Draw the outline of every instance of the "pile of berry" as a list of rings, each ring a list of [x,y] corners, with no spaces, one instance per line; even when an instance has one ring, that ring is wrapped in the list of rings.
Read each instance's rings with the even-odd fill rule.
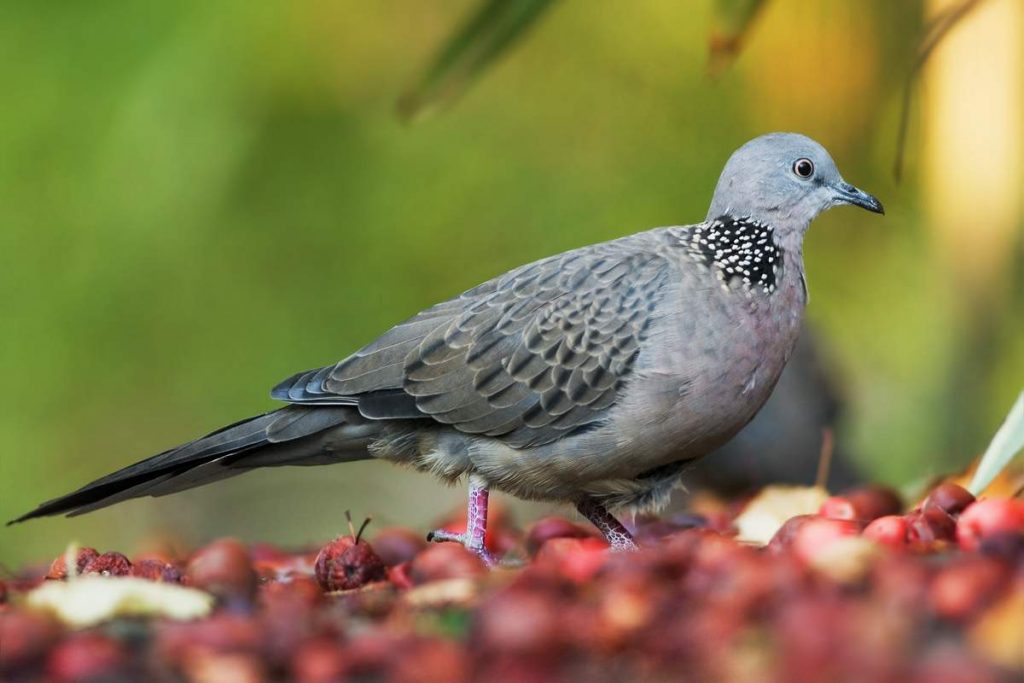
[[[1019,682],[1024,671],[1024,500],[1005,498],[974,499],[965,490],[948,483],[935,488],[922,504],[906,514],[897,496],[883,489],[867,488],[827,499],[817,514],[791,517],[764,548],[737,541],[732,515],[680,516],[637,521],[638,553],[611,554],[590,529],[562,518],[546,518],[519,532],[500,508],[492,512],[488,546],[520,564],[488,571],[476,557],[454,544],[427,545],[419,535],[400,529],[383,530],[367,541],[359,532],[334,540],[318,551],[293,552],[226,539],[213,542],[184,559],[152,555],[131,560],[118,553],[80,549],[73,574],[139,578],[200,589],[216,597],[216,607],[204,618],[179,621],[164,617],[118,617],[78,631],[28,604],[27,595],[42,582],[71,581],[63,556],[50,565],[0,582],[0,679],[7,681],[406,681],[848,681],[944,683]]]

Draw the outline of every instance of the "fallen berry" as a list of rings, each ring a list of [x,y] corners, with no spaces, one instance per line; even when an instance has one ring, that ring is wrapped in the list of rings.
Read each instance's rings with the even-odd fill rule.
[[[966,551],[976,551],[984,539],[1002,533],[1024,534],[1024,501],[1004,498],[982,499],[967,507],[960,516],[956,524],[956,539],[960,547]]]
[[[328,638],[319,638],[304,643],[296,650],[290,664],[291,679],[298,683],[331,683],[342,680],[345,675],[348,663],[341,643]]]
[[[432,544],[414,558],[409,567],[408,574],[414,584],[419,585],[434,581],[457,578],[473,578],[487,574],[487,569],[480,558],[457,543]]]
[[[900,514],[903,510],[903,502],[899,494],[890,488],[882,486],[873,486],[869,485],[845,493],[842,497],[851,502],[858,520],[868,522],[884,516]]]
[[[173,565],[157,559],[144,559],[133,564],[131,570],[131,575],[140,578],[168,583],[180,583],[182,580],[182,574],[179,568]]]
[[[856,521],[824,518],[819,517],[811,520],[802,525],[796,532],[791,543],[792,554],[803,562],[810,563],[816,555],[824,550],[834,543],[845,538],[856,537],[860,531],[860,526]]]
[[[132,572],[132,564],[125,555],[117,552],[106,552],[94,558],[87,563],[81,572],[84,574],[95,574],[105,576],[129,576]]]
[[[833,496],[826,499],[819,508],[818,515],[824,517],[832,519],[849,520],[854,520],[858,519],[857,513],[852,502],[846,498],[839,496]]]
[[[922,510],[913,512],[907,515],[908,525],[908,539],[912,544],[925,545],[954,540],[956,532],[956,521],[944,510],[937,507],[930,507]]]
[[[315,571],[317,581],[323,590],[329,592],[359,588],[372,582],[385,580],[387,575],[385,564],[376,553],[370,544],[357,536],[351,537],[340,537],[323,547],[316,558]]]
[[[554,538],[589,538],[595,536],[590,530],[561,517],[552,516],[541,519],[531,525],[526,534],[525,546],[528,554],[533,557],[547,541]]]
[[[185,571],[185,582],[189,585],[205,590],[225,600],[248,600],[254,595],[257,584],[257,575],[251,562],[245,545],[236,539],[226,538],[217,540],[200,549],[190,558]]]
[[[59,630],[55,622],[35,612],[21,611],[8,611],[0,613],[0,672],[9,671],[25,666],[42,657],[48,647],[58,636]]]
[[[553,538],[541,546],[536,558],[536,564],[541,567],[551,567],[561,575],[577,583],[583,583],[593,578],[608,560],[610,554],[607,542],[596,538]]]
[[[391,567],[411,560],[426,547],[426,542],[421,534],[417,534],[407,529],[395,528],[381,530],[375,535],[372,542],[373,548],[385,565]]]
[[[927,509],[931,507],[936,507],[951,515],[958,515],[975,501],[975,497],[967,490],[951,482],[944,482],[932,490],[922,505],[922,509]]]
[[[983,608],[999,593],[1008,574],[1007,568],[999,561],[981,556],[966,556],[942,569],[932,582],[929,592],[929,601],[934,611],[941,616],[948,619],[964,619]]]
[[[45,578],[48,580],[58,580],[65,579],[67,576],[65,561],[65,555],[60,555],[51,564]],[[99,555],[98,551],[90,547],[83,547],[78,550],[76,558],[76,573],[81,574],[84,570],[85,566]]]
[[[907,517],[900,515],[888,515],[878,518],[869,523],[862,533],[863,536],[883,545],[894,548],[902,548],[907,546],[908,542],[909,523]]]
[[[47,671],[55,680],[73,682],[107,680],[116,680],[118,671],[126,662],[126,653],[121,645],[113,639],[97,634],[84,633],[63,641],[50,652],[47,662]]]

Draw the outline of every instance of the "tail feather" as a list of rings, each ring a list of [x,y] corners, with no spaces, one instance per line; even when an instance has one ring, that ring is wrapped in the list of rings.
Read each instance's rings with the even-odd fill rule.
[[[366,446],[377,431],[377,425],[370,423],[351,406],[289,406],[282,409],[237,422],[193,441],[155,455],[96,480],[71,493],[40,504],[37,508],[8,523],[8,525],[39,517],[61,514],[75,516],[132,498],[165,495],[240,474],[255,467],[285,465],[316,464],[370,458]]]

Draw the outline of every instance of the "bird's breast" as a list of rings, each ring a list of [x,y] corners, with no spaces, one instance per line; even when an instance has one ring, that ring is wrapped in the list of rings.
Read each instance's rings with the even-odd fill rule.
[[[638,445],[635,466],[639,472],[677,460],[699,458],[723,444],[745,426],[767,400],[793,350],[801,324],[804,300],[799,268],[794,265],[779,271],[778,285],[772,293],[750,291],[738,283],[732,287],[713,286],[701,288],[680,286],[679,305],[652,330],[649,344],[617,412],[618,432]]]

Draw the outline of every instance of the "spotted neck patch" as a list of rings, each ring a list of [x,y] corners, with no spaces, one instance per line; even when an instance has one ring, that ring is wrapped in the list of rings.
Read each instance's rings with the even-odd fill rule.
[[[692,227],[680,237],[682,244],[693,258],[713,272],[727,289],[735,281],[741,283],[746,291],[759,286],[765,293],[772,294],[776,288],[776,279],[782,264],[783,251],[775,239],[774,228],[751,218],[739,218],[723,215],[718,218]]]

